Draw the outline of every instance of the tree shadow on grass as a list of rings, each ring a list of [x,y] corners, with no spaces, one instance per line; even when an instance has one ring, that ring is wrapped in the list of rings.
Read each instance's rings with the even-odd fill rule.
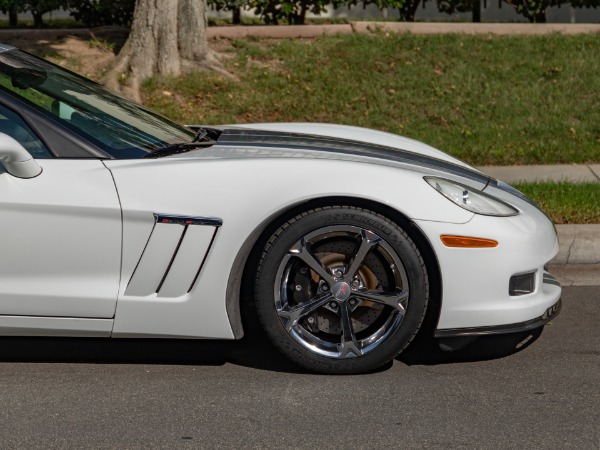
[[[6,44],[11,45],[96,81],[101,81],[107,71],[111,66],[127,38],[129,30],[119,27],[102,27],[93,29],[66,29],[18,30],[1,30],[0,41]]]
[[[0,31],[0,41],[4,44],[12,45],[21,49],[27,51],[43,58],[50,56],[51,57],[57,54],[56,46],[63,44],[70,38],[76,38],[89,43],[89,49],[100,46],[105,46],[104,50],[111,50],[116,54],[121,50],[129,34],[129,29],[122,27],[99,27],[97,28],[80,28],[68,29],[54,28],[32,29],[5,29]]]

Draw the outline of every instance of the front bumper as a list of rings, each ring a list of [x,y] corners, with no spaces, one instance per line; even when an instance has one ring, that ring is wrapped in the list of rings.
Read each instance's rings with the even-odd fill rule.
[[[554,227],[544,214],[532,205],[517,200],[521,215],[510,217],[491,217],[475,215],[470,222],[463,224],[454,224],[424,221],[414,221],[428,237],[436,253],[441,273],[442,299],[440,314],[435,335],[441,337],[505,333],[543,326],[543,321],[551,314],[561,297],[561,286],[543,267],[558,253],[558,242]],[[443,234],[484,238],[496,240],[499,244],[494,248],[451,248],[444,246],[440,239]],[[509,285],[512,276],[533,272],[535,279],[535,289],[525,295],[512,295]]]
[[[560,313],[562,306],[562,301],[560,298],[557,302],[546,310],[543,315],[537,318],[522,322],[513,324],[492,326],[451,329],[447,329],[437,330],[434,335],[437,338],[465,337],[468,336],[479,336],[516,333],[528,331],[541,327],[556,317]]]

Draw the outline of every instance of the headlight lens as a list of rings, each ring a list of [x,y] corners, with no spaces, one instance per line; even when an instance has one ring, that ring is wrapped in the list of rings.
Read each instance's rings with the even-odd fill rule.
[[[516,215],[520,212],[510,205],[502,201],[471,187],[452,181],[441,178],[433,177],[425,177],[427,183],[448,199],[462,208],[477,214],[493,216],[511,216]]]

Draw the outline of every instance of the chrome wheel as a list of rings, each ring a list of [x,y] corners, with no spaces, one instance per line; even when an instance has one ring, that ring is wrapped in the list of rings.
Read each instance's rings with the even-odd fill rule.
[[[360,357],[375,350],[402,326],[409,304],[409,287],[407,274],[399,254],[390,243],[368,228],[352,225],[333,225],[323,227],[302,236],[289,247],[279,264],[274,283],[274,297],[276,313],[285,330],[293,340],[309,351],[322,356],[339,359]]]

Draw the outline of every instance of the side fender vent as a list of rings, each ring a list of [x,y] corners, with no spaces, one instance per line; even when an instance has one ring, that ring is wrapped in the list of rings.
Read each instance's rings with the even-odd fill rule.
[[[218,229],[222,224],[222,220],[217,218],[190,217],[155,214],[155,224],[145,248],[125,291],[125,295],[132,296],[146,296],[155,294],[159,297],[179,297],[187,293],[194,287],[217,233]]]

